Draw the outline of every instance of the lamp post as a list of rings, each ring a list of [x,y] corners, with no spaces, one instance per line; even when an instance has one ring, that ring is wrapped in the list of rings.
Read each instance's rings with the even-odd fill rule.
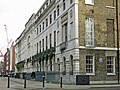
[[[118,66],[118,85],[119,83],[119,30],[118,27],[119,29],[118,24],[119,24],[118,21],[118,13],[119,15],[118,8],[118,0],[116,0],[116,25],[117,37],[117,58],[118,64],[117,62]]]

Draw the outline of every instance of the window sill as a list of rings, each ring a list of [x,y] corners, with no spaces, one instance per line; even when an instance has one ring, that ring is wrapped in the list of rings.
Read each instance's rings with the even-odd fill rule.
[[[95,75],[95,73],[86,73],[86,75]]]
[[[114,73],[107,73],[107,75],[117,75]]]
[[[110,6],[106,6],[106,8],[114,9],[116,7]]]
[[[94,45],[87,45],[84,47],[89,48],[94,48]]]

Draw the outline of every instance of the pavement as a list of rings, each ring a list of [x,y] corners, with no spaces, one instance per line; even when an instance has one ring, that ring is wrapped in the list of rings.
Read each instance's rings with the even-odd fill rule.
[[[120,87],[120,84],[116,84],[104,85],[70,85],[72,84],[68,85],[63,84],[62,88],[60,88],[60,84],[46,83],[45,82],[45,86],[43,89],[43,83],[38,81],[32,80],[26,80],[26,88],[24,88],[24,79],[10,78],[10,88],[7,88],[8,84],[8,78],[6,77],[0,77],[0,90],[44,90],[42,89],[49,90],[83,90],[87,89],[85,90],[92,88],[106,88],[110,87],[108,88],[116,87]]]

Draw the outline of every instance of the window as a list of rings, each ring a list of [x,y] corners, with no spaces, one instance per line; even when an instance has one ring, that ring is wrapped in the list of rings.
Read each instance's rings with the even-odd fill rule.
[[[50,25],[52,22],[52,13],[50,16]]]
[[[74,17],[73,16],[73,12],[74,11],[70,10],[70,18]]]
[[[43,23],[43,31],[44,29],[44,21]]]
[[[74,56],[70,55],[70,75],[73,75],[73,57]]]
[[[41,72],[41,68],[42,64],[41,66],[41,60],[39,60],[40,70]]]
[[[50,66],[50,71],[52,71],[52,59],[49,60]]]
[[[67,24],[66,22],[63,26],[62,24],[62,42],[67,42]]]
[[[42,44],[43,48],[43,52],[44,50],[44,39],[42,39],[43,44],[42,42],[43,46]]]
[[[66,75],[66,58],[64,56],[63,61],[63,75]]]
[[[73,0],[70,0],[70,4],[74,3],[73,2]]]
[[[50,49],[52,46],[52,34],[50,34]]]
[[[59,4],[57,7],[57,16],[59,16]]]
[[[57,28],[59,28],[59,19],[57,22]]]
[[[43,12],[45,8],[45,7],[44,5],[43,8]]]
[[[48,70],[48,58],[46,58],[46,73]]]
[[[94,57],[91,55],[87,55],[86,58],[86,73],[91,74],[89,73],[94,73]]]
[[[42,60],[42,68],[44,72],[44,60]]]
[[[37,36],[38,34],[38,27],[37,29]]]
[[[58,65],[58,72],[60,72],[60,61],[58,57],[57,61]]]
[[[59,45],[59,37],[60,35],[59,31],[57,31],[57,45]]]
[[[38,52],[38,42],[37,44],[37,54]]]
[[[56,9],[54,12],[54,21],[56,18]]]
[[[46,17],[46,27],[48,27],[48,19]]]
[[[67,40],[67,22],[65,25],[65,43]]]
[[[53,55],[53,70],[55,71],[56,64],[55,59],[55,55]]]
[[[65,10],[66,6],[65,0],[63,0],[63,10]]]
[[[30,43],[30,36],[28,36],[27,44],[28,43]]]
[[[41,41],[39,41],[40,51],[41,53]]]
[[[115,74],[115,57],[113,56],[107,56],[107,72],[108,76],[110,74]]]
[[[92,17],[86,17],[85,27],[86,33],[86,39],[85,37],[86,41],[85,39],[86,43],[86,46],[94,46],[94,21]]]
[[[48,37],[46,35],[46,51],[48,48],[48,42],[47,44],[48,40]]]
[[[48,2],[46,2],[46,7],[48,7]]]
[[[85,4],[94,4],[94,0],[85,0]]]
[[[72,35],[74,34],[72,34],[73,30],[73,22],[71,22],[70,25],[70,39],[72,39]]]
[[[40,33],[41,31],[41,24],[40,26]]]
[[[56,31],[54,31],[54,48],[56,45]]]

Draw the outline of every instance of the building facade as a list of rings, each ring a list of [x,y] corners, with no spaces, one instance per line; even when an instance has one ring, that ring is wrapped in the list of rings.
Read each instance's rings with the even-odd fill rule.
[[[118,67],[117,66],[117,58],[116,60],[117,52],[116,54],[117,48],[117,43],[116,20],[116,5],[115,0],[59,0],[46,0],[42,6],[40,8],[36,14],[32,14],[32,15],[28,21],[25,26],[25,29],[17,39],[16,42],[16,66],[17,72],[21,73],[24,72],[31,73],[34,78],[37,73],[35,72],[45,72],[45,76],[46,74],[48,79],[53,76],[59,77],[63,77],[63,82],[66,83],[77,83],[77,77],[81,75],[90,77],[89,78],[89,82],[90,84],[95,83],[117,83],[118,78],[117,77],[118,72],[117,71]],[[118,4],[120,3],[118,0]],[[52,72],[51,76],[48,74],[51,74]]]
[[[3,76],[3,70],[4,62],[2,60],[0,63],[0,76]]]
[[[10,51],[8,47],[7,50],[5,54],[4,55],[4,68],[3,66],[4,70],[3,68],[4,75],[8,75],[8,74],[10,71]]]
[[[15,46],[13,41],[10,48],[10,70],[11,74],[15,72]]]
[[[79,37],[79,44],[80,62],[80,71],[84,72],[88,75],[90,75],[90,79],[91,83],[113,83],[117,82],[118,77],[117,76],[118,72],[118,68],[117,53],[116,54],[117,47],[117,40],[116,21],[116,5],[115,0],[103,0],[105,1],[97,0],[87,0],[92,2],[85,2],[85,4],[83,4],[84,0],[79,0],[79,11],[78,9],[79,15]],[[84,8],[85,9],[80,9],[80,8]],[[118,4],[120,3],[118,0]]]

